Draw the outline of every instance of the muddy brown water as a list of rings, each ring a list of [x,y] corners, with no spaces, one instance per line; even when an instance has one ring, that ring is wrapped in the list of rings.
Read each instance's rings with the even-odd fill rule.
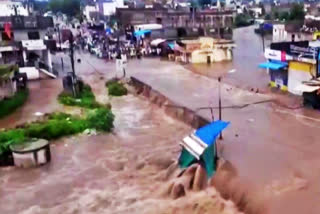
[[[237,213],[232,203],[221,198],[214,188],[188,195],[175,201],[169,198],[159,197],[158,192],[166,183],[163,178],[167,168],[177,158],[180,151],[178,141],[192,130],[189,126],[169,117],[159,108],[143,98],[130,95],[119,98],[108,98],[100,76],[91,76],[86,78],[86,81],[91,83],[99,101],[104,103],[111,102],[113,107],[113,111],[116,117],[114,130],[109,134],[100,134],[89,136],[81,134],[76,136],[63,138],[52,142],[52,162],[39,168],[25,169],[20,169],[12,167],[0,168],[0,213],[13,214],[19,213],[24,214],[48,214],[64,213],[68,214],[85,213],[117,213],[121,214],[134,213],[154,214],[159,213],[210,213],[214,212],[224,214]],[[29,109],[34,109],[32,102],[26,105]],[[43,108],[48,108],[44,103]]]

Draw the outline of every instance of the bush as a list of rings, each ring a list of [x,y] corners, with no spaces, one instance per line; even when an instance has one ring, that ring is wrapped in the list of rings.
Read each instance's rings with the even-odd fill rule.
[[[111,78],[113,79],[109,79],[105,84],[106,88],[107,87],[111,84],[119,82],[120,79],[118,78]]]
[[[112,82],[107,85],[108,89],[109,95],[116,96],[120,96],[127,95],[128,91],[127,90],[123,84],[118,82]]]
[[[23,105],[27,99],[29,94],[27,88],[26,90],[22,90],[17,92],[14,96],[8,99],[1,100],[0,103],[0,118],[2,118],[12,113],[19,107]]]
[[[94,128],[98,130],[107,131],[109,132],[114,126],[113,127],[114,116],[110,109],[103,108],[99,108],[89,112],[87,119],[88,123],[90,128]]]
[[[252,24],[253,24],[252,19],[249,15],[245,14],[238,14],[235,19],[234,25],[237,27],[243,27],[248,26]]]
[[[114,116],[110,109],[104,108],[97,108],[89,112],[86,118],[82,118],[63,113],[56,113],[49,115],[47,121],[37,122],[25,125],[24,128],[15,129],[4,131],[0,133],[0,155],[10,150],[8,146],[20,143],[32,138],[38,138],[50,140],[59,138],[65,136],[80,133],[89,128],[92,129],[97,129],[97,130],[110,132],[113,128]]]
[[[13,144],[17,144],[25,141],[26,138],[24,129],[16,129],[12,130],[9,130],[4,132],[0,132],[0,154],[5,153],[3,152],[9,151],[9,146]]]
[[[65,105],[72,106],[77,106],[87,108],[97,108],[102,106],[95,100],[95,97],[91,90],[90,86],[86,85],[85,85],[80,93],[79,97],[76,98],[69,94],[67,94],[63,92],[59,95],[58,100],[61,103]]]
[[[86,120],[75,117],[67,114],[61,113],[57,114],[56,114],[49,116],[49,120],[39,123],[32,123],[25,127],[25,132],[27,137],[32,138],[43,138],[49,140],[78,133],[83,131],[88,128],[88,124]]]

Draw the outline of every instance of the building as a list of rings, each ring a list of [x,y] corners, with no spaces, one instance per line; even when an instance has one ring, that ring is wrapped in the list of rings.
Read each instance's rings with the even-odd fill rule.
[[[96,21],[97,17],[102,16],[106,16],[108,17],[115,14],[116,12],[116,8],[126,8],[128,7],[124,5],[124,0],[98,0],[93,3],[86,5],[83,11],[83,13],[89,21]]]
[[[198,28],[200,27],[206,29],[232,27],[233,22],[235,15],[235,11],[226,11],[208,10],[191,12],[171,10],[164,8],[116,8],[116,15],[120,25],[124,27],[128,26],[132,26],[142,24],[153,24],[151,23],[161,24],[165,27],[175,27],[194,28]]]
[[[4,99],[4,98],[8,98],[14,95],[16,91],[17,87],[16,86],[16,82],[13,77],[14,77],[14,70],[15,72],[14,66],[2,65],[0,67],[0,101]]]
[[[272,43],[269,49],[265,49],[265,57],[268,61],[268,62],[260,64],[259,67],[268,69],[270,76],[270,86],[279,88],[284,91],[288,91],[293,94],[298,95],[302,95],[302,92],[298,88],[304,81],[308,81],[314,78],[319,76],[319,70],[317,66],[318,62],[319,48],[311,47],[309,41],[300,41],[298,42],[286,42]]]
[[[25,5],[21,2],[17,1],[4,0],[6,1],[0,1],[0,8],[1,14],[0,12],[0,17],[13,16],[18,16],[16,15],[23,16],[29,16],[29,12],[30,8],[28,9],[27,5]]]
[[[232,60],[232,49],[236,46],[233,42],[229,40],[219,39],[215,39],[208,37],[200,37],[199,39],[189,40],[183,40],[177,43],[174,48],[175,53],[177,61],[181,61],[187,63],[209,63],[223,61],[227,61]]]
[[[282,23],[278,24],[274,24],[273,27],[273,42],[282,42],[301,41],[312,40],[313,38],[313,31],[309,31],[307,27],[302,23],[289,23],[287,24]]]
[[[52,72],[52,65],[51,54],[47,44],[49,44],[49,41],[47,37],[48,29],[52,28],[54,27],[52,17],[28,16],[12,16],[8,17],[0,17],[1,42],[0,43],[0,63],[13,64],[17,64],[21,66],[36,66],[47,70]]]

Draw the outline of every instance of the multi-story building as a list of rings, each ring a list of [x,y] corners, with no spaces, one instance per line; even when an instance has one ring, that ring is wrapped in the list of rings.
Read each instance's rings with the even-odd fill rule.
[[[52,65],[51,54],[47,44],[49,44],[47,36],[48,29],[54,27],[52,17],[20,16],[8,16],[6,17],[0,17],[0,25],[1,37],[0,46],[0,64],[6,63],[7,64],[17,64],[21,66],[35,66],[35,64],[38,66],[43,66],[47,70],[52,71]]]
[[[120,26],[124,27],[137,25],[142,24],[162,24],[164,28],[169,27],[180,28],[178,27],[189,28],[201,28],[208,31],[216,29],[225,28],[231,28],[233,24],[234,17],[236,15],[234,11],[222,11],[212,10],[192,11],[188,12],[184,11],[171,10],[164,8],[116,8],[116,15],[119,22]]]

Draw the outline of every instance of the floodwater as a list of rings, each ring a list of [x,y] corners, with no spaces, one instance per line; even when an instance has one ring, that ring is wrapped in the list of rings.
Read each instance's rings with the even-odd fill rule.
[[[45,80],[28,81],[29,96],[26,102],[22,107],[18,108],[15,112],[4,118],[0,120],[0,128],[12,128],[23,123],[30,122],[34,121],[38,119],[35,113],[40,112],[44,114],[49,113],[56,111],[62,110],[62,106],[58,103],[56,99],[58,95],[62,90],[62,81],[60,80],[45,79]]]
[[[320,207],[317,200],[320,196],[318,185],[320,176],[318,164],[320,155],[320,149],[316,133],[319,132],[320,115],[318,111],[303,108],[291,109],[280,106],[276,103],[271,102],[274,95],[257,93],[242,89],[229,84],[223,83],[221,87],[223,106],[234,106],[222,110],[222,119],[232,123],[223,133],[224,139],[220,144],[222,157],[231,162],[237,172],[237,176],[231,181],[220,187],[220,191],[227,189],[236,197],[245,195],[252,207],[251,213],[269,213],[273,214],[284,213],[304,213],[304,209],[309,211],[305,213],[319,213]],[[129,63],[130,69],[128,73],[151,86],[177,104],[188,107],[209,120],[212,116],[209,110],[198,111],[199,107],[218,106],[218,83],[216,79],[194,73],[175,63],[146,59]],[[212,114],[217,118],[219,110],[215,109]],[[261,104],[249,104],[258,102]]]
[[[237,47],[233,51],[233,60],[229,62],[220,62],[209,64],[189,64],[185,66],[187,68],[195,72],[209,77],[216,78],[222,76],[224,81],[235,86],[247,89],[259,89],[260,92],[264,92],[268,91],[268,84],[270,80],[268,75],[265,69],[258,68],[258,65],[266,60],[264,57],[263,51],[262,38],[258,35],[254,33],[254,29],[258,26],[248,26],[250,27],[239,28],[234,30],[233,38]],[[265,48],[269,45],[271,41],[271,37],[265,37]],[[227,72],[235,68],[237,72],[228,74]]]
[[[159,195],[160,191],[168,185],[164,179],[168,166],[176,160],[180,151],[179,140],[192,131],[190,127],[169,117],[160,109],[148,101],[130,94],[124,97],[116,98],[108,98],[104,83],[104,77],[97,75],[86,76],[85,81],[91,84],[98,100],[104,103],[111,102],[113,111],[116,116],[114,130],[109,134],[102,133],[90,136],[83,134],[76,136],[61,139],[51,142],[52,162],[42,167],[29,169],[20,169],[12,167],[0,168],[0,213],[13,214],[53,214],[62,213],[66,214],[113,213],[123,214],[134,213],[139,214],[174,213],[178,214],[205,213],[209,214],[212,210],[224,214],[230,214],[229,206],[233,203],[223,200],[213,188],[209,190],[187,195],[180,199],[174,200]],[[44,109],[47,104],[43,104]]]

